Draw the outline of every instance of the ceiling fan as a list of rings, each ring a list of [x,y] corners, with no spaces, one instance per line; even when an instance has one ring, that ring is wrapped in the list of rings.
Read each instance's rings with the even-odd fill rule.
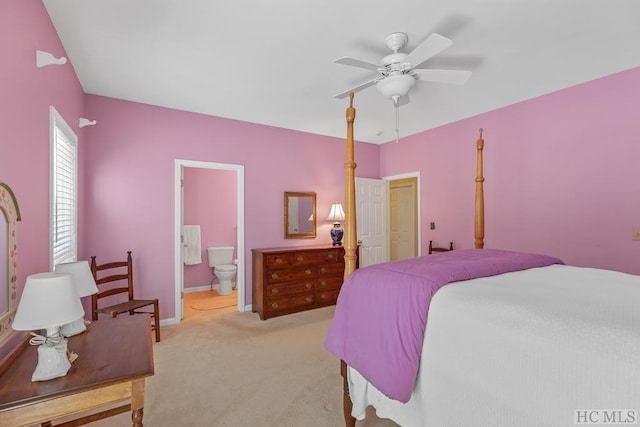
[[[389,34],[385,39],[385,45],[394,52],[383,58],[379,65],[345,56],[335,60],[336,63],[377,71],[377,76],[335,96],[335,98],[341,99],[347,97],[350,93],[360,91],[369,87],[375,85],[380,93],[387,98],[392,100],[396,108],[410,102],[408,92],[417,80],[456,84],[464,84],[471,75],[471,71],[431,69],[425,68],[428,60],[439,53],[450,47],[453,43],[450,39],[436,33],[431,35],[411,52],[407,54],[399,52],[406,44],[408,40],[407,34],[400,32]]]

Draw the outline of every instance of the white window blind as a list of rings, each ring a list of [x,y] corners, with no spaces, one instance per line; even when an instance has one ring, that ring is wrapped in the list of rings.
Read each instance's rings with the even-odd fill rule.
[[[51,234],[50,238],[51,244],[51,271],[58,264],[77,260],[77,137],[55,109],[51,106],[51,201],[50,205],[51,211]]]

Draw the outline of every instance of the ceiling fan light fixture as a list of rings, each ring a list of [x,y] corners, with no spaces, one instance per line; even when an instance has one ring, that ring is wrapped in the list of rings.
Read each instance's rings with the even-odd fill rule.
[[[416,79],[411,75],[403,74],[389,76],[377,82],[376,85],[377,90],[385,97],[392,100],[396,97],[396,99],[400,97],[406,96],[411,88],[415,83]]]

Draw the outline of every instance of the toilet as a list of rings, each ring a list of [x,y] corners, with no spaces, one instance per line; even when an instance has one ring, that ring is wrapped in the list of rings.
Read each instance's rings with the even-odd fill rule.
[[[220,280],[218,292],[221,295],[228,295],[232,293],[233,286],[232,281],[236,273],[237,269],[233,262],[233,256],[234,248],[230,246],[226,246],[222,247],[208,247],[207,249],[209,266],[212,268],[212,274]]]

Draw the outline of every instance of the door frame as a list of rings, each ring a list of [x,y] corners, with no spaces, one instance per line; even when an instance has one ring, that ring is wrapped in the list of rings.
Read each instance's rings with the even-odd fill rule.
[[[245,304],[245,259],[244,188],[244,165],[189,160],[175,159],[175,167],[174,192],[175,198],[174,203],[175,211],[174,236],[175,304],[175,314],[177,323],[181,323],[183,316],[183,292],[184,284],[182,256],[183,252],[181,238],[184,212],[183,211],[183,189],[182,185],[183,171],[185,167],[219,170],[228,170],[236,172],[237,192],[237,269],[236,278],[238,299],[237,303],[238,311],[243,313],[246,309]]]
[[[417,225],[416,234],[418,249],[418,256],[422,256],[421,223],[421,186],[420,171],[388,176],[381,178],[386,181],[390,181],[408,178],[416,178],[417,184],[416,198],[417,216]]]

